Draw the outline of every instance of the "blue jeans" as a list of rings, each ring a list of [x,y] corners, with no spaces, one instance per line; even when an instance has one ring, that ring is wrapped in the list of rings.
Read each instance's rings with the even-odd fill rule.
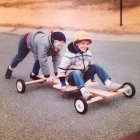
[[[102,82],[104,85],[104,82],[108,79],[110,79],[110,77],[108,73],[99,65],[97,64],[92,64],[94,65],[90,65],[87,71],[85,72],[84,73],[79,70],[74,70],[69,76],[68,80],[69,84],[73,86],[76,85],[79,89],[83,87],[84,87],[86,81],[87,82],[89,79],[94,80],[95,73],[96,74],[97,74],[99,78]]]
[[[24,40],[25,35],[23,35],[20,39],[18,49],[18,51],[16,55],[13,59],[11,63],[10,64],[11,68],[15,68],[22,60],[23,62],[23,59],[27,56],[30,51],[27,46],[27,44]],[[32,72],[37,75],[39,71],[40,67],[39,61],[37,59],[34,64]]]

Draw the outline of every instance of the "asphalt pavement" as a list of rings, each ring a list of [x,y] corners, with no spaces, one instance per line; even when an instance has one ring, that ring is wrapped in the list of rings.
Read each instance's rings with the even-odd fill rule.
[[[140,131],[140,61],[140,42],[128,40],[123,41],[115,40],[107,40],[100,38],[100,40],[94,40],[91,49],[93,56],[93,61],[103,66],[109,73],[113,80],[122,83],[127,82],[131,82],[135,85],[136,89],[136,95],[131,99],[126,98],[124,95],[120,95],[111,99],[103,100],[89,105],[88,111],[85,115],[81,115],[76,112],[74,105],[75,94],[71,93],[64,95],[60,92],[44,84],[36,84],[28,86],[24,94],[19,94],[16,90],[16,81],[19,77],[26,81],[30,80],[29,75],[32,69],[33,61],[34,63],[33,57],[31,53],[26,57],[24,61],[20,63],[13,73],[12,79],[6,80],[4,76],[6,70],[9,63],[16,53],[19,39],[19,35],[0,33],[0,140],[70,140],[117,140],[132,133]],[[96,78],[99,83],[97,87],[105,90],[105,88],[97,77]],[[71,40],[71,38],[68,38],[68,44]],[[50,61],[51,64],[51,58]]]

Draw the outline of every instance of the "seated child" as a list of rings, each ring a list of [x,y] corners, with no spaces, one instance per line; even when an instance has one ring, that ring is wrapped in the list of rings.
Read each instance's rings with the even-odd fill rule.
[[[71,42],[68,46],[68,52],[64,54],[64,56],[59,66],[58,72],[58,76],[60,80],[61,84],[61,90],[64,91],[66,90],[66,80],[67,80],[69,84],[73,86],[76,85],[80,91],[84,99],[86,100],[90,99],[93,95],[89,93],[85,86],[85,84],[90,78],[92,82],[93,80],[94,82],[94,77],[96,73],[97,75],[102,82],[107,88],[110,91],[115,91],[119,89],[122,85],[119,84],[111,81],[111,79],[109,75],[100,65],[93,63],[92,56],[92,54],[89,49],[90,45],[92,42],[92,40],[90,36],[87,32],[83,31],[79,31],[77,32],[76,32],[73,38],[73,42]]]

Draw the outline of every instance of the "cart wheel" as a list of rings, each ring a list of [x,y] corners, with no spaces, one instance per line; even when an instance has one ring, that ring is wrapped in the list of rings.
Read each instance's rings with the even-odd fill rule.
[[[88,104],[87,104],[86,100],[81,97],[77,98],[76,97],[74,104],[76,111],[81,114],[85,114],[87,112],[88,108]]]
[[[16,83],[16,87],[18,92],[20,93],[24,93],[26,89],[25,81],[22,79],[18,79]]]
[[[132,83],[128,82],[127,82],[123,84],[124,89],[125,87],[129,87],[129,90],[123,93],[127,98],[132,98],[135,94],[136,90],[135,87]]]

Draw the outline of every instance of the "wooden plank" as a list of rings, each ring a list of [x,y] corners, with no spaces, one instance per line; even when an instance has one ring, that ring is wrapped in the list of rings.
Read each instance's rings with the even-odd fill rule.
[[[88,88],[88,91],[93,94],[106,98],[108,98],[124,93],[122,92],[127,92],[129,89],[129,87],[124,87],[126,88],[122,88],[118,90],[115,92],[111,92],[98,89]]]
[[[89,80],[85,83],[85,87],[88,88],[89,87],[90,88],[91,87],[92,88],[97,85],[98,85],[98,82],[94,81],[96,82],[92,82],[91,80]]]
[[[37,80],[33,80],[25,82],[26,85],[35,84],[47,81],[45,80],[43,75],[39,75],[36,77],[41,78]],[[52,83],[51,85],[58,84],[60,83],[59,79],[57,78],[55,78]],[[47,85],[47,82],[46,83]],[[49,84],[48,83],[48,85],[49,85]]]
[[[38,75],[37,77],[42,79],[43,77],[44,79],[44,75]]]
[[[60,82],[58,78],[54,76],[54,80],[52,84],[59,84]],[[45,77],[43,75],[39,75],[36,77],[43,79]]]
[[[114,96],[114,92],[110,92],[98,89],[88,88],[88,91],[93,94],[96,95],[106,98],[108,98],[112,96]]]
[[[67,92],[73,91],[79,89],[75,86],[73,86],[67,85],[66,93]],[[57,84],[53,85],[53,88],[60,90],[61,90],[61,84]]]
[[[98,82],[93,82],[90,80],[89,80],[85,83],[85,87],[88,88],[94,88],[97,84],[98,86]]]
[[[26,85],[34,84],[38,83],[45,82],[45,79],[41,79],[37,80],[33,80],[25,82]]]
[[[114,95],[123,94],[121,93],[126,92],[130,90],[130,87],[124,87],[126,88],[122,88],[118,90],[115,92],[114,91]]]
[[[121,93],[126,92],[131,89],[129,88],[131,87],[124,87],[126,88],[122,88],[115,92],[109,92],[101,90],[95,89],[90,89],[91,91],[89,92],[93,92],[91,93],[96,92],[96,95],[99,95],[95,97],[90,99],[91,100],[87,100],[87,104],[93,103],[97,101],[102,100],[105,98],[109,98],[119,94],[123,94]]]
[[[67,87],[66,92],[68,92],[73,91],[78,89],[77,86],[72,86],[67,83]],[[86,83],[86,87],[90,87],[98,84],[97,82],[91,82],[91,80],[90,80]],[[52,86],[56,89],[59,89],[60,91],[61,87],[61,84],[60,83]]]
[[[92,98],[89,100],[87,100],[87,104],[88,104],[101,100],[105,99],[102,97],[98,96],[93,98]]]

